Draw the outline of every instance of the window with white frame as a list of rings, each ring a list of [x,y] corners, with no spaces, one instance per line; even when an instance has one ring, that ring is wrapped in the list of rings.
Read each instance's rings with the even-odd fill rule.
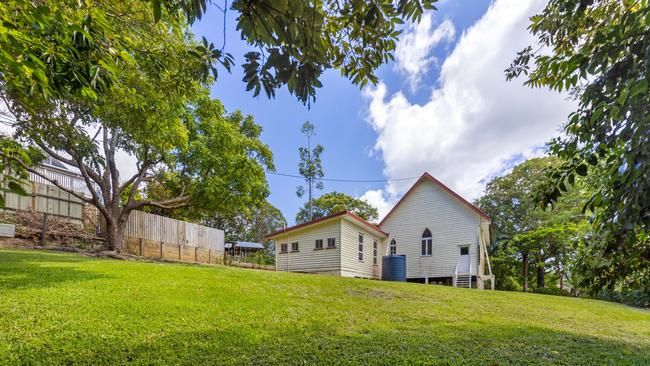
[[[321,239],[316,239],[315,242],[315,249],[323,249],[323,240]]]
[[[291,243],[291,251],[294,252],[298,252],[299,250],[299,244],[298,242],[295,242]]]
[[[431,233],[428,228],[426,229],[425,229],[422,235],[421,244],[421,256],[431,256],[432,254],[432,237]]]
[[[334,238],[328,238],[327,241],[327,248],[335,248],[336,246],[336,239]]]
[[[282,243],[280,246],[280,253],[287,253],[288,251],[288,244],[286,243]]]
[[[390,243],[390,255],[396,255],[397,244],[395,239],[392,239]]]
[[[376,240],[374,240],[373,243],[373,264],[376,265],[377,265],[378,261],[378,257],[377,259],[378,253],[378,244]]]
[[[363,261],[364,253],[364,238],[363,234],[359,234],[358,237],[358,259],[359,261]]]

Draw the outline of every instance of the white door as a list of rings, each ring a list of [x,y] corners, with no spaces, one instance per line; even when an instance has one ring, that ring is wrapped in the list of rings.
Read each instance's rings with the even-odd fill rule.
[[[469,247],[467,246],[462,246],[464,247],[460,247],[460,251],[459,270],[458,268],[459,273],[469,273],[470,271],[470,264]]]

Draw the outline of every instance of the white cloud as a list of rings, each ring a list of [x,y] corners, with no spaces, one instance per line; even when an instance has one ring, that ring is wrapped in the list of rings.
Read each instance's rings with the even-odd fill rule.
[[[369,102],[367,119],[378,134],[375,149],[380,152],[385,164],[384,173],[389,179],[420,175],[426,170],[469,200],[480,196],[486,179],[501,172],[511,164],[514,157],[526,158],[539,154],[539,146],[558,133],[560,126],[575,105],[564,96],[542,89],[531,89],[522,85],[522,80],[506,82],[504,70],[519,50],[535,41],[527,30],[529,17],[542,9],[547,1],[497,0],[489,8],[482,18],[464,33],[451,53],[441,66],[438,88],[434,89],[428,102],[421,104],[411,103],[401,91],[389,96],[386,84],[380,83],[376,88],[364,90]],[[388,184],[380,196],[392,201],[408,188],[411,182],[394,182]],[[378,192],[372,191],[375,204],[382,205],[377,199]]]
[[[370,204],[378,209],[379,219],[383,218],[390,210],[393,207],[392,202],[389,202],[384,198],[382,190],[369,190],[362,195],[359,199],[366,200]]]
[[[396,69],[404,74],[408,77],[409,85],[412,91],[416,91],[420,83],[422,76],[425,76],[431,65],[437,62],[436,58],[430,54],[432,49],[441,42],[449,42],[453,41],[455,34],[455,29],[453,23],[449,20],[445,20],[434,30],[433,28],[432,13],[426,13],[419,23],[411,24],[408,28],[402,35],[397,45],[395,53]]]

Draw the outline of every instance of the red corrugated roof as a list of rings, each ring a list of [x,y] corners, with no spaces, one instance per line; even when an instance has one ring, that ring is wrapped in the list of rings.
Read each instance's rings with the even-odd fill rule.
[[[273,232],[264,236],[265,239],[268,239],[272,237],[302,228],[324,221],[338,217],[343,216],[348,216],[362,223],[370,228],[375,230],[388,237],[388,234],[375,225],[368,222],[362,218],[349,211],[341,211],[336,213],[306,222]]]
[[[459,195],[448,187],[432,176],[429,173],[425,172],[411,187],[398,202],[389,212],[382,220],[379,224],[380,227],[385,221],[396,209],[413,190],[420,184],[425,181],[429,181],[437,185],[444,190],[450,194],[461,202],[484,218],[491,222],[491,218],[485,213],[477,207]]]

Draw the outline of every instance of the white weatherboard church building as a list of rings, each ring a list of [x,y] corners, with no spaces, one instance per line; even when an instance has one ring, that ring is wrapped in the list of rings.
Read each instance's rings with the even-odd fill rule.
[[[267,239],[275,240],[276,256],[276,270],[283,271],[328,274],[350,277],[381,279],[382,256],[389,254],[406,255],[406,281],[426,283],[439,283],[462,287],[484,288],[486,280],[494,288],[494,281],[486,248],[490,238],[490,218],[479,209],[425,172],[377,226],[347,211],[340,212],[305,223],[286,228],[267,235]]]

